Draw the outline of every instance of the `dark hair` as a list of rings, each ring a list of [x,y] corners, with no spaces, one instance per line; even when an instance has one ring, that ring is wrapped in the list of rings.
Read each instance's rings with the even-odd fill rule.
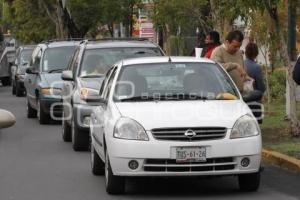
[[[253,60],[257,57],[259,52],[258,51],[258,46],[254,43],[251,42],[247,44],[245,51],[246,57],[252,60]]]
[[[230,42],[234,41],[232,40],[238,40],[236,41],[242,42],[244,38],[244,36],[242,32],[238,30],[233,31],[229,32],[225,39],[226,40]]]
[[[211,31],[206,35],[209,35],[211,39],[212,39],[214,44],[221,44],[220,40],[220,36],[218,32],[216,31]]]

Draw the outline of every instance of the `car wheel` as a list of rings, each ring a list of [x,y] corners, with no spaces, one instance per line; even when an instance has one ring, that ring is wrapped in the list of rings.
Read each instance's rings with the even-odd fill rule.
[[[105,163],[105,180],[106,190],[108,194],[123,194],[125,191],[125,178],[123,177],[113,175],[111,167],[109,160],[109,157],[107,152],[106,150]]]
[[[79,130],[79,129],[75,121],[75,120],[73,116],[71,128],[72,136],[72,145],[74,150],[77,151],[86,151],[88,150],[90,145],[89,144],[89,134],[85,132]]]
[[[38,100],[37,105],[37,116],[40,124],[49,124],[50,120],[50,116],[46,113],[44,112],[41,106],[40,101],[41,100]]]
[[[69,125],[65,119],[65,115],[63,110],[62,119],[62,135],[63,141],[68,142],[69,142],[73,139],[71,137],[72,135],[71,131],[71,126]]]
[[[19,87],[17,82],[16,84],[15,87],[15,93],[17,97],[20,97],[24,95],[24,94],[23,90],[20,89],[20,85]]]
[[[95,175],[104,175],[105,173],[105,165],[104,163],[99,156],[93,145],[91,145],[91,165],[92,173]]]
[[[12,95],[15,95],[16,93],[16,87],[14,83],[12,85]]]
[[[28,96],[26,99],[26,103],[27,107],[26,105],[27,111],[27,118],[36,118],[37,116],[37,111],[31,107],[31,106],[28,100]]]
[[[245,174],[239,175],[238,178],[239,183],[239,187],[241,191],[246,191],[250,192],[253,191],[257,191],[259,187],[260,183],[260,172],[256,172],[258,173]]]
[[[9,86],[11,83],[10,77],[5,77],[4,79],[3,77],[1,81],[3,86]]]

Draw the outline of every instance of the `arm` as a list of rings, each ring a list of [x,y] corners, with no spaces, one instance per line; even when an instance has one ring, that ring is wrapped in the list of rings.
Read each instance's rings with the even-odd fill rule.
[[[214,49],[211,56],[211,60],[212,60],[222,65],[227,72],[229,72],[230,71],[238,68],[238,64],[236,63],[229,62],[225,63],[222,57],[222,53],[220,48],[215,48],[217,49]]]
[[[300,83],[300,56],[297,60],[297,61],[294,67],[293,74],[293,78],[295,82],[299,85]]]

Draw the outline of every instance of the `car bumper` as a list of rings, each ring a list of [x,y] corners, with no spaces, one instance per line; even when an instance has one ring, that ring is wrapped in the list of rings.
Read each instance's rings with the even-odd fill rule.
[[[60,98],[41,98],[40,101],[41,109],[46,113],[51,115],[55,117],[60,117],[62,114],[62,99]]]
[[[88,105],[80,104],[74,104],[73,108],[73,112],[74,118],[76,122],[77,128],[78,128],[83,131],[87,131],[85,132],[89,133],[89,129],[90,125],[89,121],[92,110],[92,106]]]
[[[261,160],[261,137],[259,136],[237,139],[229,139],[228,135],[225,139],[211,141],[185,142],[160,141],[150,138],[150,141],[131,141],[112,138],[108,138],[106,142],[113,173],[118,176],[207,176],[234,175],[258,172],[260,168]],[[188,163],[176,163],[176,147],[206,147],[206,162]],[[129,161],[134,160],[138,162],[139,166],[136,170],[131,170],[129,167]],[[248,158],[250,162],[248,166],[244,168],[241,164],[241,160],[244,158]]]

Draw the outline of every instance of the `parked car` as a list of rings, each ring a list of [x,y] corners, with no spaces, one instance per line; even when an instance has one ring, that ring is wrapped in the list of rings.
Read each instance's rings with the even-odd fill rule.
[[[34,47],[35,49],[35,46],[29,45],[27,46],[22,46],[17,49],[15,64],[12,67],[12,73],[11,71],[12,77],[12,94],[14,94],[19,97],[24,95],[25,91],[24,82],[26,67],[27,69]]]
[[[0,79],[2,83],[3,86],[6,86],[11,85],[11,68],[14,64],[15,58],[15,47],[13,46],[6,46],[6,47],[3,52],[0,59]]]
[[[15,116],[10,112],[6,110],[2,109],[0,109],[0,130],[4,128],[6,128],[10,127],[14,125],[16,121]]]
[[[140,41],[131,39],[106,39],[108,40],[92,41],[85,41],[81,43],[75,52],[69,64],[68,71],[64,71],[61,78],[64,80],[63,93],[63,105],[62,136],[64,141],[72,141],[73,150],[86,150],[90,147],[89,126],[89,122],[92,106],[85,101],[86,96],[93,94],[98,94],[104,75],[114,63],[125,58],[143,57],[150,56],[160,56],[164,55],[163,51],[155,44],[149,41]]]
[[[48,41],[37,45],[32,54],[32,57],[26,72],[24,83],[26,89],[27,111],[27,117],[29,118],[38,117],[40,124],[45,124],[49,123],[50,119],[60,117],[62,112],[62,105],[61,107],[62,99],[62,82],[61,75],[62,71],[66,69],[70,58],[79,42],[80,41]]]
[[[155,58],[141,58],[125,60],[117,64],[107,72],[100,90],[100,95],[87,98],[88,102],[98,105],[93,108],[90,121],[90,132],[92,140],[91,149],[91,161],[92,171],[95,175],[104,174],[107,193],[114,194],[124,193],[125,177],[185,176],[189,177],[202,176],[238,176],[240,190],[253,191],[258,189],[260,181],[261,150],[262,148],[260,128],[250,109],[244,101],[251,101],[260,98],[262,94],[249,94],[244,100],[230,77],[222,67],[210,60],[205,59],[181,57],[160,57]]]

